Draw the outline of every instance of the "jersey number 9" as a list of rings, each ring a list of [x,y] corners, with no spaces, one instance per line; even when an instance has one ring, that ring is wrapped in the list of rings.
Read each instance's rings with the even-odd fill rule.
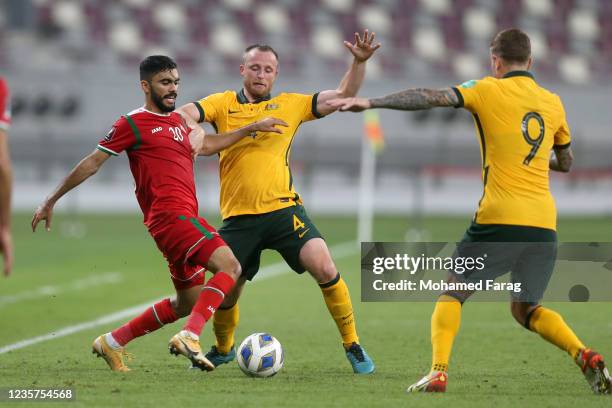
[[[529,165],[531,161],[535,156],[543,141],[545,132],[545,128],[544,121],[540,114],[533,112],[529,112],[523,117],[521,126],[522,134],[526,142],[532,147],[529,153],[523,161],[523,165]],[[536,120],[539,126],[539,135],[535,138],[532,137],[529,132],[529,121],[533,119]]]

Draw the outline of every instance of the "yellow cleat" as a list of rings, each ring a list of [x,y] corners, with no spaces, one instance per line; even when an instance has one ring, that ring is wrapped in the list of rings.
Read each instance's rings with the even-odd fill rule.
[[[105,335],[102,335],[94,340],[92,347],[92,353],[97,355],[97,357],[102,357],[113,371],[127,372],[131,370],[124,364],[124,357],[128,360],[132,360],[132,355],[126,352],[123,347],[119,349],[113,349],[106,341]]]
[[[185,356],[191,361],[193,366],[202,369],[200,370],[212,371],[216,367],[202,353],[199,341],[181,333],[179,333],[171,338],[168,348],[170,353],[176,356],[181,355]]]

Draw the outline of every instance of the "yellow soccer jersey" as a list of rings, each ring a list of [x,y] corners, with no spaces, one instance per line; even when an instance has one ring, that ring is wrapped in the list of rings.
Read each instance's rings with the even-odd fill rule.
[[[294,188],[289,162],[291,145],[299,126],[304,122],[323,117],[316,110],[318,94],[310,95],[282,93],[274,97],[267,97],[255,103],[249,103],[242,89],[240,92],[230,91],[210,95],[194,103],[200,112],[200,121],[210,122],[219,134],[236,129],[266,117],[274,117],[285,121],[290,126],[281,127],[283,134],[271,133],[258,133],[256,138],[247,137],[220,153],[220,181],[221,185],[220,206],[223,219],[243,214],[262,214],[295,205],[300,199]]]
[[[528,71],[512,71],[500,79],[488,77],[475,81],[469,81],[453,89],[459,98],[459,105],[472,112],[481,147],[484,191],[474,218],[475,222],[481,224],[500,224],[530,226],[556,230],[556,206],[549,189],[549,160],[552,147],[568,147],[570,143],[570,134],[563,105],[559,97],[538,85]]]

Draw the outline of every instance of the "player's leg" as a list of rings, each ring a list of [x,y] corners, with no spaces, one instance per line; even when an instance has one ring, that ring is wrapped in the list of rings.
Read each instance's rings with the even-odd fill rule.
[[[543,306],[539,302],[543,296],[553,271],[556,255],[556,243],[538,243],[530,244],[524,255],[517,264],[516,268],[512,275],[513,281],[521,283],[522,291],[511,301],[511,312],[516,321],[527,329],[538,334],[545,340],[568,353],[581,369],[593,391],[599,394],[610,394],[612,390],[611,379],[602,356],[593,350],[587,348],[565,321],[559,313]]]
[[[462,304],[472,295],[473,291],[452,291],[440,295],[435,305],[431,318],[431,330],[432,362],[430,372],[418,381],[407,388],[407,392],[445,392],[448,379],[447,371],[454,341],[460,327],[461,322]],[[446,282],[453,283],[458,281],[455,275],[451,274]]]
[[[206,358],[216,367],[222,364],[228,363],[234,360],[236,356],[235,337],[235,331],[239,321],[239,309],[238,300],[247,279],[242,275],[237,281],[232,290],[224,299],[213,317],[213,330],[216,338],[216,342],[206,354]]]
[[[124,358],[127,354],[124,349],[128,342],[136,338],[157,330],[163,326],[172,323],[181,317],[188,315],[203,287],[203,269],[185,265],[180,262],[169,265],[171,275],[177,295],[174,299],[167,298],[153,305],[138,316],[129,321],[120,327],[95,339],[92,348],[93,352],[104,359],[113,371],[128,371]]]
[[[347,357],[352,366],[355,373],[364,374],[372,373],[375,368],[371,359],[360,344],[356,329],[354,314],[350,294],[347,286],[337,270],[327,246],[316,227],[309,218],[303,206],[297,205],[272,213],[267,221],[269,225],[268,238],[265,243],[265,247],[276,250],[281,254],[291,268],[298,273],[302,273],[307,270],[319,285],[326,305],[339,330]]]
[[[170,340],[169,347],[171,353],[177,355],[181,354],[191,360],[192,364],[200,369],[210,371],[214,369],[214,365],[202,355],[199,338],[203,327],[222,302],[226,294],[230,292],[236,281],[240,276],[241,270],[240,265],[231,251],[218,236],[209,241],[189,257],[189,262],[199,265],[205,265],[214,275],[204,285],[183,329]]]
[[[222,238],[232,250],[242,269],[241,277],[237,281],[232,290],[225,298],[213,318],[213,329],[216,339],[215,343],[205,355],[216,367],[234,360],[236,355],[235,340],[235,333],[239,320],[239,309],[238,300],[247,280],[251,280],[257,272],[259,268],[261,252],[262,221],[262,216],[242,216],[232,217],[224,222],[223,226],[219,229],[219,233]]]
[[[454,291],[444,292],[438,299],[432,312],[431,323],[432,365],[429,373],[418,381],[407,388],[407,392],[445,392],[448,379],[447,373],[454,340],[460,328],[461,320],[462,305],[475,291]],[[449,274],[448,283],[467,282],[478,282],[485,279],[493,279],[507,272],[514,257],[513,249],[500,248],[490,243],[476,241],[484,236],[488,237],[498,232],[473,224],[466,232],[454,255],[467,258],[476,258],[488,253],[485,269],[480,272],[476,271]]]

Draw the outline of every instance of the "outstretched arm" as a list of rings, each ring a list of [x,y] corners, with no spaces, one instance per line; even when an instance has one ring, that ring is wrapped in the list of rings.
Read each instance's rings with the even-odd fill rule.
[[[550,158],[549,165],[550,170],[566,173],[570,171],[573,161],[573,153],[570,146],[562,148],[554,148],[554,156]]]
[[[4,275],[9,276],[12,270],[13,256],[13,250],[11,230],[11,205],[12,183],[12,169],[9,151],[8,139],[5,131],[0,128],[0,252],[4,259]]]
[[[193,103],[189,103],[176,110],[185,120],[187,124],[192,130],[189,135],[191,145],[194,156],[200,155],[209,156],[217,153],[231,146],[247,136],[255,137],[257,132],[263,132],[282,133],[278,126],[288,127],[287,123],[279,119],[273,118],[266,118],[229,132],[218,134],[206,134],[202,127],[197,123],[200,117],[200,113]]]
[[[362,85],[365,74],[365,70],[366,62],[381,45],[380,43],[374,44],[375,33],[370,34],[366,28],[363,34],[363,41],[359,33],[355,33],[355,43],[353,44],[345,40],[344,45],[354,57],[351,65],[341,81],[337,89],[331,90],[321,91],[318,96],[317,103],[317,111],[322,115],[326,115],[337,110],[325,102],[332,99],[352,97],[356,95]]]
[[[452,88],[432,89],[417,88],[415,89],[409,89],[385,96],[377,98],[365,99],[367,98],[348,98],[329,100],[328,104],[335,109],[342,111],[346,111],[359,112],[368,109],[381,108],[410,111],[428,109],[435,107],[449,107],[459,105],[459,100]]]
[[[231,146],[247,136],[256,137],[257,132],[268,132],[282,134],[282,130],[277,127],[278,126],[288,127],[287,123],[279,119],[273,118],[265,118],[265,119],[258,121],[232,131],[220,134],[205,134],[202,141],[202,146],[199,151],[201,155],[208,156],[218,153],[226,148]]]
[[[45,220],[45,227],[48,232],[50,230],[53,211],[53,207],[61,197],[74,188],[96,173],[103,164],[111,155],[96,149],[90,154],[79,162],[72,170],[69,174],[43,202],[37,209],[33,217],[31,224],[33,233],[40,221]]]

